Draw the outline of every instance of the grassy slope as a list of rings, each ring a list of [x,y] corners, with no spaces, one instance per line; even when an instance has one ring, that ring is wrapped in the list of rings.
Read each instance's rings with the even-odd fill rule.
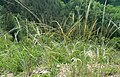
[[[15,16],[15,21],[17,25],[18,32],[17,33],[23,34],[22,32],[26,33],[23,37],[18,43],[17,40],[17,36],[14,41],[11,41],[12,37],[8,34],[10,33],[5,33],[1,32],[0,37],[0,77],[3,76],[8,76],[9,77],[14,74],[15,77],[27,77],[30,75],[33,77],[66,77],[93,77],[110,76],[115,75],[119,77],[120,73],[120,52],[116,51],[113,46],[114,42],[109,46],[108,47],[109,40],[107,41],[103,39],[106,39],[100,36],[98,41],[94,37],[94,32],[92,33],[93,29],[95,26],[96,22],[93,23],[93,25],[88,25],[91,27],[89,28],[86,26],[90,23],[87,23],[87,16],[89,15],[86,15],[86,23],[85,25],[81,23],[81,18],[79,19],[75,22],[74,19],[74,13],[71,21],[74,21],[68,25],[66,24],[66,20],[64,24],[65,26],[69,26],[66,33],[64,33],[64,32],[61,25],[56,21],[52,23],[57,23],[58,27],[57,30],[53,31],[46,24],[42,23],[27,22],[27,20],[21,20],[19,21]],[[80,34],[76,35],[78,38],[77,40],[71,40],[71,37],[74,36],[74,33],[77,34],[77,30]],[[43,26],[39,28],[36,24],[38,24]],[[85,38],[83,39],[79,39],[81,37]],[[94,40],[88,40],[92,38]],[[89,12],[89,7],[88,9],[88,14]],[[25,27],[25,29],[21,28]],[[98,32],[99,34],[99,29]]]

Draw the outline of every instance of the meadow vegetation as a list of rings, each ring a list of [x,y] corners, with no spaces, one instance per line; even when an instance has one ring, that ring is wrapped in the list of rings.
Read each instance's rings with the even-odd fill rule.
[[[111,0],[107,2],[107,0],[103,1],[104,0],[0,0],[0,57],[0,77],[109,77],[113,76],[118,77],[120,76],[120,3],[117,3]]]

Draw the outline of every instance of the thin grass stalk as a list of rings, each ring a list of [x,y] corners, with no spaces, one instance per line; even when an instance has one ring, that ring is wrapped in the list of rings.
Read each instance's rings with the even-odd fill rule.
[[[73,24],[73,26],[68,30],[67,34],[68,38],[73,31],[74,31],[77,26],[81,25],[80,22],[82,19],[79,20]]]
[[[18,42],[19,41],[17,37],[19,32],[21,31],[19,30],[14,34],[16,42]]]
[[[14,34],[16,42],[18,42],[18,37],[17,39],[18,34],[21,30],[21,26],[19,21],[17,17],[15,17],[19,30]]]
[[[89,33],[88,38],[89,40],[91,36],[93,31],[97,21],[96,19]]]
[[[16,2],[25,9],[37,19],[40,24],[41,22],[41,21],[36,14],[35,14],[29,9],[20,2],[21,1],[15,0],[15,2]]]
[[[85,20],[84,31],[84,37],[86,35],[87,25],[88,18],[90,10],[90,5],[91,7],[92,0],[90,0],[86,14]]]
[[[27,33],[27,38],[28,38],[29,31],[28,28],[27,19],[25,20],[26,22],[25,28]],[[29,40],[27,40],[27,41],[28,41]]]
[[[96,32],[96,35],[100,37],[99,35],[101,27],[99,27]]]
[[[109,28],[111,24],[112,23],[111,20],[109,22],[105,32],[105,35],[109,36],[109,33],[108,32],[109,32]],[[108,35],[107,34],[108,34]]]
[[[105,14],[106,8],[107,0],[105,0],[104,9],[103,7],[103,11],[102,24],[100,37],[102,37],[103,33],[104,25]]]
[[[63,36],[64,40],[65,44],[66,43],[66,39],[67,39],[65,34],[60,24],[58,23],[60,22],[55,21],[51,21],[57,23],[57,25],[58,25],[61,32]]]
[[[111,34],[110,35],[106,37],[110,38],[118,29],[119,31],[120,27],[116,26],[118,25],[116,24],[112,21],[110,22],[114,25],[113,26],[110,30],[109,33]],[[116,29],[114,30],[113,28],[116,27]],[[112,31],[112,33],[110,33],[111,31]],[[115,31],[113,31],[111,30],[113,30]]]
[[[113,33],[114,26],[112,26],[107,33],[109,35],[105,36],[108,37],[108,39],[111,33],[112,31]]]
[[[18,18],[14,16],[15,19],[17,23],[19,29],[20,28],[21,28],[20,22],[19,22]]]
[[[70,14],[69,17],[66,18],[65,21],[63,20],[64,21],[63,26],[65,29],[67,24],[68,18],[69,20]]]

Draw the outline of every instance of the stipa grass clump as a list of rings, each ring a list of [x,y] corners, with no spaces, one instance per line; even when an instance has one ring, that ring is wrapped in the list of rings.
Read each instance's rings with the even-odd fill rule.
[[[100,46],[99,46],[95,44],[87,43],[83,41],[77,41],[70,43],[58,42],[46,36],[42,35],[39,35],[39,37],[49,38],[46,40],[50,42],[49,43],[45,43],[45,41],[41,42],[35,43],[34,39],[35,39],[39,40],[40,39],[35,37],[28,40],[22,40],[19,42],[10,42],[10,40],[8,40],[2,39],[3,43],[0,46],[5,45],[5,48],[1,49],[1,53],[2,51],[0,58],[1,56],[1,64],[0,62],[1,67],[0,67],[2,70],[1,69],[1,74],[5,74],[14,73],[15,76],[29,76],[27,75],[36,76],[43,76],[45,75],[49,77],[57,76],[59,77],[61,74],[65,76],[71,76],[69,77],[78,76],[76,77],[83,76],[88,76],[90,75],[94,77],[95,76],[101,76],[102,74],[106,74],[110,73],[115,74],[119,74],[119,69],[116,67],[119,67],[119,60],[118,59],[116,60],[118,61],[113,60],[117,58],[117,56],[114,56],[119,54],[113,54],[115,55],[111,56],[111,55],[116,52],[110,48],[106,47],[104,46],[106,45]],[[113,71],[111,67],[113,67],[115,66],[115,67]],[[5,41],[9,41],[7,42],[5,44]],[[105,67],[107,66],[112,66],[110,67]],[[48,71],[45,73],[43,72]],[[64,72],[62,71],[63,69],[64,71]],[[104,70],[105,69],[107,70]],[[96,70],[98,71],[95,71]]]

